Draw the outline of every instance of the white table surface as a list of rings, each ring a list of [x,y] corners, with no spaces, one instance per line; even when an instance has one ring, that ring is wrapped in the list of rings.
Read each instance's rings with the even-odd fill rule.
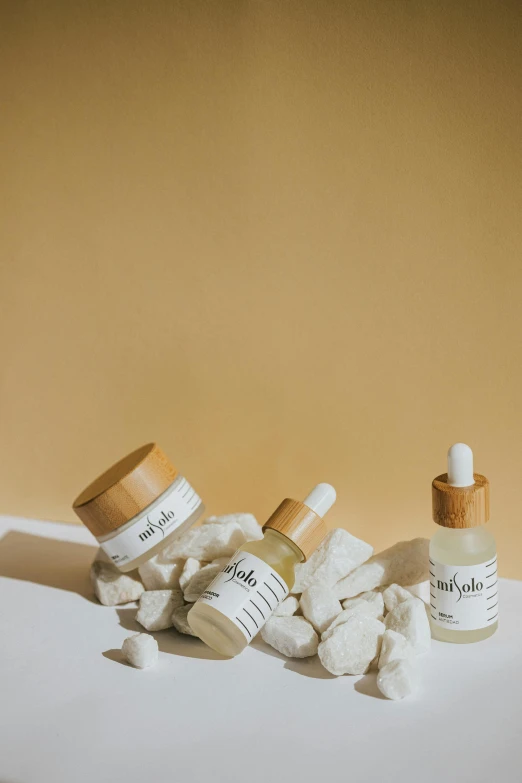
[[[288,660],[258,641],[234,660],[222,660],[200,642],[170,630],[155,634],[161,650],[158,666],[140,672],[122,662],[119,650],[124,639],[136,630],[133,607],[102,608],[91,595],[87,570],[95,552],[94,540],[83,527],[0,517],[0,783],[75,783],[107,781],[262,783],[362,781],[509,783],[522,780],[522,629],[520,621],[522,582],[502,580],[500,628],[493,638],[475,645],[451,645],[434,642],[432,653],[422,659],[423,691],[417,698],[393,703],[380,697],[373,676],[333,678],[321,666],[318,659]]]

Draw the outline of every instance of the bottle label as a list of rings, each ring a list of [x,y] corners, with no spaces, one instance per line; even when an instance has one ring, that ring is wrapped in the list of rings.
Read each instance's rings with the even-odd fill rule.
[[[201,499],[189,483],[184,477],[179,477],[164,495],[160,503],[154,507],[152,511],[146,509],[125,525],[125,529],[108,540],[98,539],[101,547],[117,567],[135,559],[145,553],[178,528],[182,526],[195,511],[201,503]]]
[[[482,629],[498,620],[498,589],[497,556],[478,565],[464,566],[445,565],[430,559],[430,574],[431,596],[430,600],[431,618],[436,625],[447,629],[467,631]]]
[[[272,569],[266,562],[249,553],[238,550],[230,561],[207,588],[198,601],[212,606],[234,623],[249,643],[269,618],[279,603],[287,597],[289,588],[279,574]]]

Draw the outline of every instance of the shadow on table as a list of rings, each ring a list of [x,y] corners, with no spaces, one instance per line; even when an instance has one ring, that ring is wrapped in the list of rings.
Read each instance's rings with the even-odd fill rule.
[[[178,633],[173,627],[152,634],[158,643],[159,651],[179,656],[209,660],[224,661],[230,660],[211,649],[198,639],[194,637]],[[118,608],[117,612],[121,626],[127,630],[136,633],[144,632],[144,628],[135,620],[137,608]],[[109,650],[103,653],[104,657],[114,660],[118,660],[114,650]],[[121,657],[118,662],[124,662]]]
[[[98,548],[74,542],[67,542],[16,531],[9,531],[0,541],[0,576],[16,579],[74,592],[90,600],[94,600],[89,580],[90,567]]]
[[[250,645],[251,648],[276,658],[284,662],[284,668],[304,676],[317,679],[336,679],[336,677],[327,671],[321,664],[317,655],[306,658],[296,659],[288,658],[278,652],[260,639],[256,638]]]

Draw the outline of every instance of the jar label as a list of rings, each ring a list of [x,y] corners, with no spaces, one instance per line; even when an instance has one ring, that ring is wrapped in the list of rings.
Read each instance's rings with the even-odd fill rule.
[[[160,502],[151,510],[146,509],[125,525],[125,529],[107,540],[99,540],[101,547],[116,566],[120,566],[133,560],[145,553],[178,528],[182,526],[196,510],[201,503],[201,499],[189,483],[184,477],[179,477],[164,495]]]
[[[201,596],[198,601],[212,606],[233,622],[246,638],[247,642],[251,641],[269,618],[279,603],[287,597],[289,589],[282,577],[264,561],[249,553],[238,550],[232,558]]]
[[[442,564],[430,559],[430,577],[431,593],[430,604],[432,621],[438,626],[449,629],[466,631],[482,629],[498,620],[498,589],[497,556],[478,565],[459,566]]]

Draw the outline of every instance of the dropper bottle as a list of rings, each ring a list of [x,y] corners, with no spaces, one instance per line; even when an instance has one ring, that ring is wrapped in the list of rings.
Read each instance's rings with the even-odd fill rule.
[[[473,472],[473,454],[470,447],[462,443],[456,443],[448,450],[448,472],[436,477],[432,483],[432,497],[433,519],[440,527],[431,539],[430,546],[431,622],[433,638],[446,642],[467,643],[483,640],[494,634],[498,626],[498,584],[496,546],[494,538],[485,526],[489,519],[489,481],[483,476]]]
[[[237,552],[198,600],[188,614],[188,621],[195,634],[209,646],[224,656],[233,657],[242,652],[269,618],[279,603],[286,598],[294,583],[294,566],[308,558],[322,541],[327,532],[323,517],[335,502],[336,492],[330,484],[321,483],[314,488],[303,502],[286,498],[278,507],[263,527],[264,535],[263,539],[246,543]]]

